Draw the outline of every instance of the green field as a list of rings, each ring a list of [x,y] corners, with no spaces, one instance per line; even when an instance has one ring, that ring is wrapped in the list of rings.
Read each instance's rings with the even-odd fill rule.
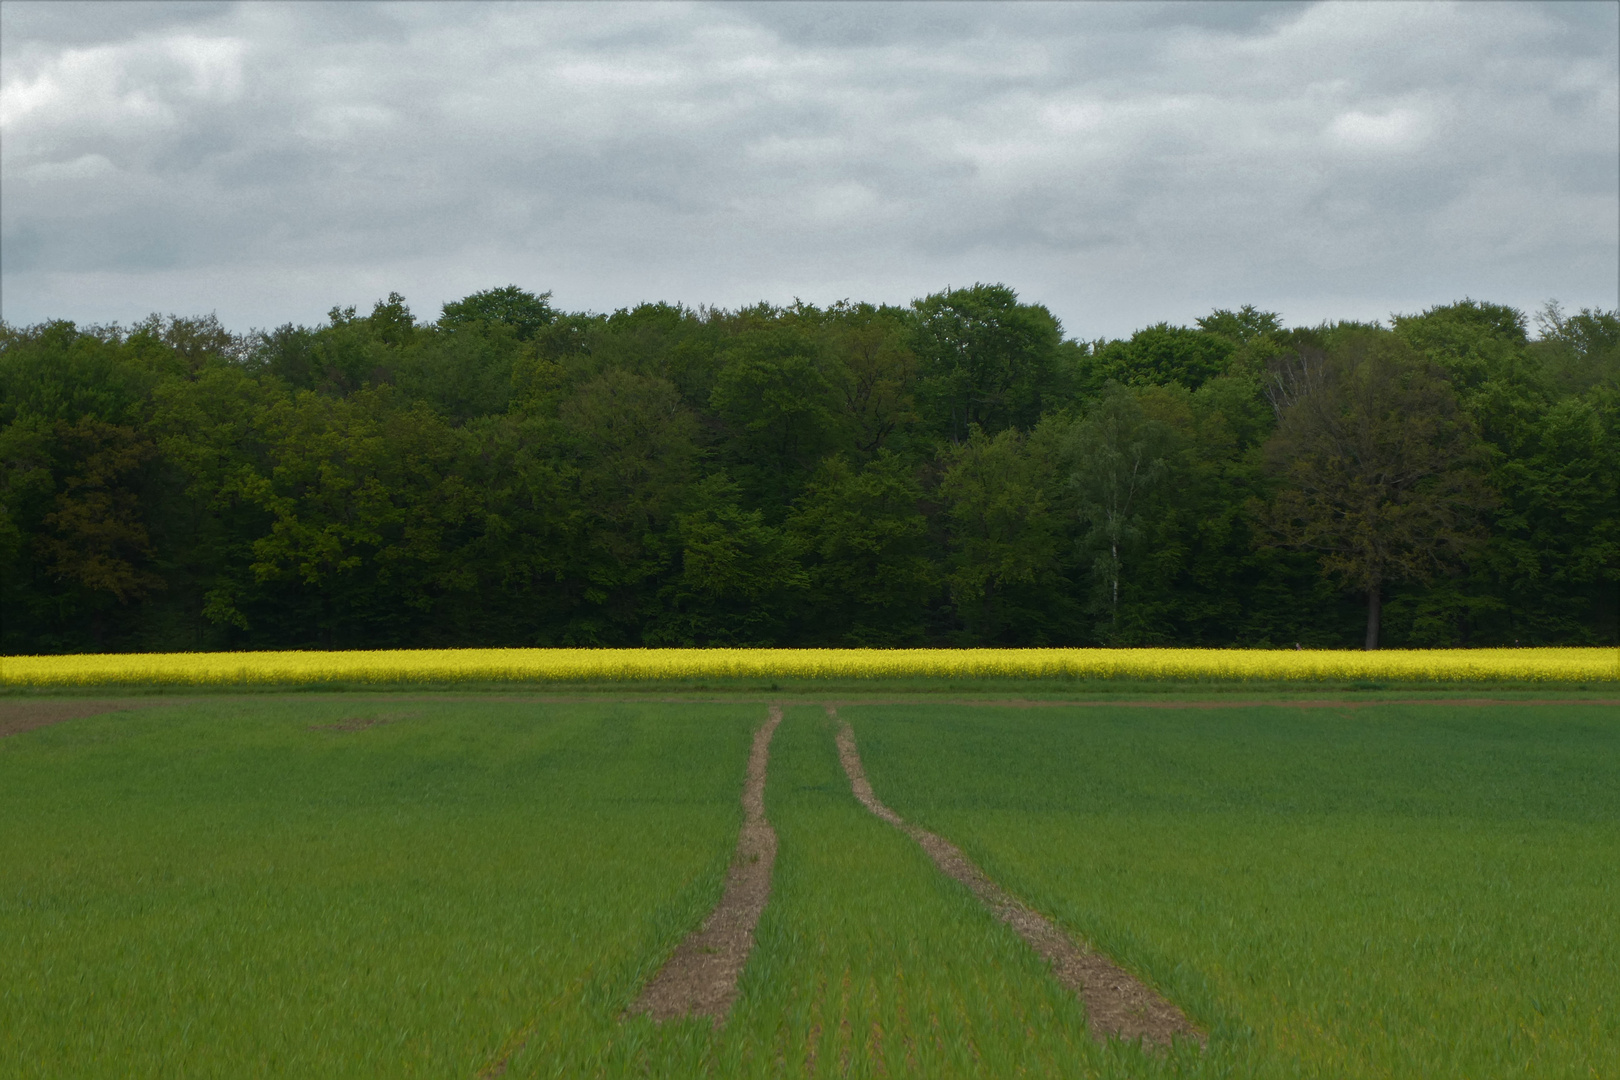
[[[589,705],[547,708],[494,702],[407,703],[283,697],[208,701],[81,719],[0,740],[0,1072],[3,1076],[471,1076],[536,1018],[563,1039],[616,995],[624,997],[713,901],[738,826],[737,785],[759,709],[749,706]],[[401,718],[358,731],[311,730],[312,726],[381,715]]]
[[[1268,707],[1170,710],[844,709],[863,742],[869,776],[897,811],[954,839],[996,878],[1153,981],[1210,1026],[1215,1047],[1226,1046],[1241,1076],[1620,1076],[1620,710],[1602,706],[1384,706],[1353,709]]]
[[[504,1058],[507,1076],[776,1076],[1603,1077],[1620,1069],[1620,709],[1598,703],[1479,705],[1380,703],[1364,694],[1355,709],[1154,701],[1018,708],[936,702],[843,705],[879,797],[903,815],[955,841],[996,879],[1160,988],[1210,1033],[1210,1048],[1159,1055],[1091,1040],[1082,1009],[1022,943],[906,838],[854,802],[820,705],[791,706],[773,745],[765,806],[780,840],[771,899],[727,1025],[623,1017],[643,982],[715,902],[737,834],[743,767],[762,702],[540,702],[451,695],[237,695],[82,718],[0,740],[0,1076],[475,1076]]]

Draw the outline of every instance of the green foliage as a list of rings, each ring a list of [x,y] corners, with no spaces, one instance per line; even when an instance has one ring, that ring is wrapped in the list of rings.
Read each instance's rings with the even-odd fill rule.
[[[164,585],[162,579],[143,567],[152,559],[152,548],[142,517],[139,496],[130,481],[155,452],[155,446],[134,428],[108,424],[87,415],[74,424],[58,420],[54,432],[58,462],[70,462],[50,511],[41,518],[42,529],[34,542],[53,577],[88,592],[108,594],[118,602],[128,602]]]
[[[954,442],[966,441],[975,426],[993,435],[1007,428],[1032,429],[1046,408],[1061,400],[1067,386],[1061,325],[1044,307],[1019,303],[1016,292],[1003,285],[981,285],[934,294],[913,303],[918,322],[914,346],[921,363],[918,397],[928,429]]]
[[[528,456],[520,466],[529,509],[535,511],[533,529],[543,541],[536,562],[560,588],[568,620],[557,643],[571,645],[617,644],[632,639],[641,620],[657,615],[655,589],[675,564],[678,539],[673,530],[686,503],[697,455],[697,424],[668,380],[612,368],[582,384],[560,404],[556,421],[546,426],[547,444],[541,454]]]
[[[784,621],[795,594],[806,586],[806,574],[794,557],[784,531],[767,524],[761,510],[743,508],[738,487],[720,472],[694,485],[689,500],[690,509],[679,516],[676,530],[681,544],[679,576],[663,593],[667,613],[647,636],[648,644],[693,644],[705,646],[747,646],[769,643],[784,634]]]
[[[828,458],[789,519],[788,528],[806,575],[805,642],[869,647],[915,645],[925,640],[925,621],[939,590],[939,574],[931,558],[929,526],[921,507],[924,493],[913,469],[902,457],[884,450],[859,470],[842,457]]]
[[[828,376],[842,411],[840,426],[857,454],[872,455],[888,447],[905,446],[918,420],[915,405],[919,361],[909,342],[914,332],[911,314],[901,309],[839,304],[827,313],[826,342],[833,363]]]
[[[155,380],[147,366],[135,361],[122,335],[116,329],[94,328],[82,331],[72,323],[58,321],[20,329],[4,326],[0,331],[0,420],[7,424],[30,418],[74,422],[87,415],[108,423],[128,423],[140,417],[140,404]]]
[[[1333,505],[1299,471],[1320,457],[1291,453],[1301,433],[1276,430],[1305,368],[1378,342],[1424,374],[1422,394],[1396,406],[1439,431],[1478,435],[1467,472],[1485,488],[1475,534],[1439,572],[1385,579],[1381,638],[1390,645],[1620,642],[1616,410],[1620,312],[1542,310],[1532,341],[1517,310],[1469,300],[1394,319],[1394,331],[1355,322],[1296,328],[1251,305],[1089,346],[1067,339],[1051,313],[1004,286],[979,284],[892,307],[850,302],[723,310],[648,303],[606,314],[555,311],[547,294],[505,285],[446,304],[439,321],[419,324],[401,295],[332,311],[326,323],[235,337],[211,317],[152,316],[130,329],[0,325],[0,548],[4,651],[272,648],[306,645],[767,644],[1352,644],[1360,600],[1307,549],[1282,547],[1270,525]]]
[[[951,546],[946,579],[969,640],[986,643],[1043,645],[1051,643],[1049,592],[1059,581],[1062,545],[1060,524],[1046,495],[1053,486],[1053,461],[1042,442],[1029,440],[1014,428],[991,437],[975,426],[965,442],[942,449],[938,495],[950,530]]]
[[[1140,552],[1146,518],[1153,512],[1170,472],[1170,458],[1177,452],[1176,431],[1168,424],[1147,414],[1136,394],[1112,382],[1102,397],[1067,434],[1065,450],[1071,466],[1067,481],[1073,493],[1074,513],[1082,529],[1079,544],[1094,555],[1092,569],[1101,591],[1108,636],[1118,641],[1120,630],[1120,589],[1125,560]]]
[[[1489,540],[1478,562],[1479,574],[1507,594],[1502,601],[1482,606],[1481,618],[1506,621],[1514,638],[1527,644],[1553,640],[1600,643],[1597,627],[1614,623],[1616,597],[1620,590],[1620,486],[1613,481],[1620,472],[1620,392],[1596,386],[1583,395],[1550,402],[1521,402],[1516,409],[1503,403],[1496,411],[1493,483],[1502,500],[1492,517]]]
[[[1276,335],[1283,331],[1280,313],[1261,311],[1251,305],[1244,305],[1237,313],[1226,309],[1217,309],[1209,315],[1195,320],[1203,331],[1223,336],[1238,344],[1246,344],[1258,338]]]
[[[1097,344],[1086,366],[1090,382],[1100,385],[1110,381],[1141,385],[1177,383],[1194,389],[1224,372],[1237,347],[1264,330],[1270,321],[1246,308],[1242,317],[1219,311],[1205,320],[1212,325],[1195,330],[1162,323],[1137,331],[1128,341],[1111,341]]]
[[[1413,578],[1425,582],[1461,561],[1483,538],[1474,519],[1495,501],[1480,476],[1481,449],[1469,417],[1460,410],[1449,382],[1388,334],[1370,333],[1348,338],[1324,355],[1299,354],[1277,372],[1278,428],[1266,446],[1268,463],[1284,483],[1269,511],[1268,523],[1281,544],[1316,553],[1325,574],[1368,597],[1367,648],[1378,648],[1384,583]]]
[[[511,407],[514,392],[521,380],[516,377],[520,365],[529,364],[524,373],[533,372],[533,349],[514,344],[515,333],[508,327],[498,324],[471,328],[454,334],[419,334],[408,348],[400,349],[391,362],[392,382],[411,399],[427,403],[452,422],[463,423],[476,417],[503,414]]]
[[[411,611],[431,612],[436,594],[454,584],[459,570],[447,560],[446,535],[465,515],[465,487],[450,468],[454,448],[441,421],[423,405],[405,403],[397,393],[383,386],[335,400],[305,390],[274,403],[265,420],[270,473],[252,477],[243,495],[271,517],[270,530],[254,542],[251,569],[258,582],[297,589],[312,604],[313,627],[328,644],[390,640],[389,617]]]
[[[1578,393],[1595,385],[1604,384],[1612,388],[1620,384],[1620,311],[1605,311],[1583,308],[1578,314],[1566,316],[1557,303],[1550,300],[1536,318],[1541,335],[1538,344],[1549,380],[1563,393]]]
[[[710,397],[710,407],[727,429],[722,457],[753,501],[776,509],[793,496],[823,455],[835,446],[836,394],[822,364],[814,335],[790,323],[750,327],[737,336],[719,356],[720,367]]]
[[[1434,307],[1417,316],[1395,316],[1392,320],[1395,334],[1419,351],[1444,367],[1458,391],[1465,395],[1476,390],[1488,379],[1501,376],[1523,352],[1527,339],[1524,314],[1511,307],[1470,300]]]
[[[492,325],[509,326],[519,341],[529,341],[557,318],[550,304],[550,291],[536,296],[513,285],[504,287],[477,292],[461,300],[444,303],[438,326],[447,330],[485,329]]]

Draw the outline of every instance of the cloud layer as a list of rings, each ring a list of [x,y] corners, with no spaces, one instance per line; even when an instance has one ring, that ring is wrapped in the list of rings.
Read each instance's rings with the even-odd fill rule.
[[[652,298],[721,305],[856,298],[901,302],[948,284],[1000,279],[1053,309],[1076,336],[1120,335],[1159,318],[1185,322],[1213,307],[1257,303],[1296,321],[1388,315],[1470,295],[1531,307],[1552,296],[1572,305],[1620,306],[1620,8],[1607,4],[1094,5],[83,5],[6,2],[0,39],[0,255],[6,320],[130,321],[150,311],[217,312],[232,327],[318,321],[332,303],[365,305],[396,288],[430,318],[443,301],[507,281],[554,291],[561,306],[605,310]]]

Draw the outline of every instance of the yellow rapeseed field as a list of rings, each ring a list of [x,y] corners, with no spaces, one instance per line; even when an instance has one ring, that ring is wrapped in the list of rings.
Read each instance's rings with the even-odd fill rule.
[[[347,683],[590,682],[745,678],[811,680],[942,678],[1288,681],[1359,680],[1459,682],[1512,681],[1560,683],[1620,680],[1620,649],[1602,648],[1340,651],[1169,649],[479,649],[127,654],[0,657],[0,685],[41,687],[136,684],[246,685]]]

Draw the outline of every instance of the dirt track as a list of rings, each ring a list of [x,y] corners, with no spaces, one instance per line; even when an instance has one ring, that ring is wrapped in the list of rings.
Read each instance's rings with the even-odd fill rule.
[[[1097,708],[1210,709],[1245,708],[1262,706],[1288,708],[1367,708],[1389,705],[1444,706],[1620,706],[1620,698],[1508,699],[1443,697],[1399,699],[1356,697],[1313,699],[1266,698],[1252,699],[1224,699],[1204,698],[1188,701],[1169,696],[1145,700],[1033,699],[992,699],[919,696],[900,698],[848,698],[825,695],[793,698],[774,693],[770,698],[783,706],[884,706],[917,705],[977,706],[993,708]],[[537,704],[639,703],[660,704],[748,704],[760,699],[741,695],[660,697],[649,694],[630,695],[621,693],[579,694],[412,694],[361,692],[379,701],[408,702],[480,701]],[[355,696],[355,692],[334,692],[330,696]]]
[[[58,723],[110,712],[172,704],[168,701],[151,699],[95,700],[46,698],[0,698],[0,737],[14,735]]]
[[[375,713],[370,715],[345,717],[334,723],[311,725],[310,731],[357,732],[370,728],[420,716],[422,710],[411,710],[386,713]]]
[[[1389,705],[1462,706],[1474,707],[1512,705],[1535,706],[1572,705],[1620,705],[1620,700],[1595,699],[1530,700],[1445,698],[1425,699],[1338,699],[1296,700],[1272,698],[1251,700],[1141,701],[1011,700],[994,701],[980,700],[940,700],[937,704],[1024,708],[1047,707],[1096,707],[1190,709],[1244,708],[1262,706],[1305,708],[1364,708]],[[932,702],[851,702],[848,704],[928,704]]]
[[[778,839],[764,815],[764,793],[770,741],[783,716],[781,707],[772,705],[767,720],[755,734],[742,801],[745,819],[721,900],[702,927],[688,936],[641,994],[629,1012],[649,1014],[658,1021],[681,1017],[709,1017],[719,1027],[736,997],[738,980],[753,945],[755,927],[769,897]]]
[[[992,881],[955,846],[937,835],[910,824],[877,799],[864,773],[851,727],[845,723],[837,735],[838,754],[858,800],[876,816],[913,836],[944,873],[967,886],[996,916],[1014,928],[1034,950],[1051,964],[1055,978],[1083,1000],[1092,1034],[1100,1040],[1114,1038],[1168,1046],[1175,1037],[1205,1043],[1207,1037],[1190,1023],[1181,1010],[1103,955],[1077,944],[1045,917],[1033,911]],[[828,706],[828,716],[836,720],[836,710]]]

